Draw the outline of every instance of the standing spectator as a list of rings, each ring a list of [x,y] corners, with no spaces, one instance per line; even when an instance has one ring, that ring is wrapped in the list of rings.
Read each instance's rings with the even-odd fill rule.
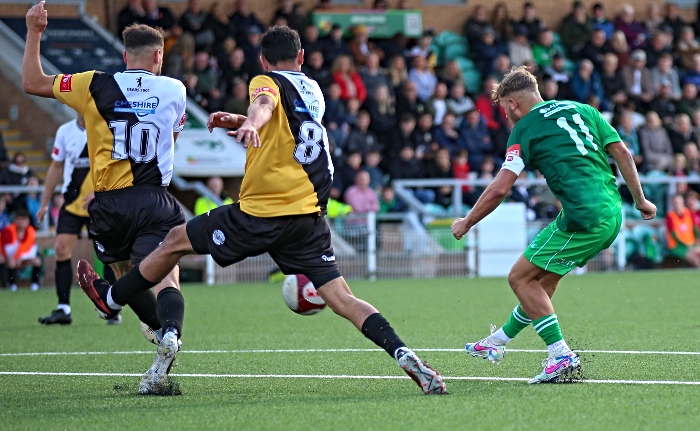
[[[564,45],[574,58],[577,58],[580,51],[589,39],[593,31],[593,25],[592,21],[588,16],[585,7],[582,2],[577,0],[573,4],[573,9],[571,13],[564,18],[560,29],[562,41]]]
[[[207,179],[207,188],[222,201],[223,205],[228,205],[233,203],[233,200],[224,192],[224,182],[222,178],[218,176],[214,176]],[[195,202],[194,209],[194,215],[196,216],[207,213],[209,211],[218,207],[219,205],[215,203],[212,199],[202,194]]]
[[[643,25],[634,18],[634,8],[626,3],[622,8],[618,16],[615,21],[615,29],[624,32],[628,44],[632,50],[643,49],[647,43],[647,34]]]
[[[681,113],[676,117],[672,127],[669,130],[669,137],[671,141],[672,148],[674,153],[683,153],[684,146],[688,142],[698,143],[698,136],[693,130],[690,118],[687,114]]]
[[[194,37],[195,49],[199,50],[214,44],[214,35],[212,31],[203,26],[208,15],[201,7],[201,0],[188,0],[187,8],[180,19],[179,24],[185,33],[189,33]]]
[[[592,8],[592,18],[593,28],[596,30],[601,30],[604,32],[606,40],[609,40],[612,36],[614,29],[614,24],[607,18],[605,8],[602,3],[595,3]]]
[[[403,56],[398,55],[391,58],[389,62],[389,69],[388,73],[391,86],[393,90],[394,94],[398,94],[401,89],[408,81],[408,74],[405,60]]]
[[[625,110],[620,114],[619,123],[616,129],[622,142],[626,145],[632,156],[638,170],[641,170],[644,160],[641,149],[637,132],[633,125],[633,114],[630,110]]]
[[[352,98],[357,98],[361,103],[365,101],[367,97],[366,89],[359,74],[356,71],[349,56],[345,55],[339,55],[334,61],[331,69],[333,80],[340,86],[341,92],[341,99],[346,101]]]
[[[628,93],[629,99],[635,102],[636,109],[640,111],[646,108],[646,105],[654,98],[654,88],[651,73],[646,66],[646,55],[644,51],[639,49],[632,52],[630,58],[632,63],[622,70],[622,74]]]
[[[571,92],[572,99],[581,103],[586,103],[590,96],[594,96],[603,101],[603,88],[598,75],[594,69],[593,63],[587,59],[582,59],[579,63],[576,73],[571,77],[569,88]]]
[[[328,63],[334,63],[337,56],[344,55],[351,55],[351,52],[347,42],[343,38],[343,30],[341,26],[335,23],[331,28],[328,37],[324,41],[324,57]]]
[[[395,104],[389,93],[389,88],[382,84],[375,88],[372,103],[367,103],[366,108],[371,118],[370,130],[375,133],[382,148],[390,142],[394,141],[398,135],[397,132],[397,127],[398,120],[396,114]]]
[[[685,21],[679,16],[679,12],[678,5],[674,2],[666,2],[666,16],[663,25],[668,27],[672,29],[674,39],[678,39],[682,30],[686,25]]]
[[[700,43],[695,38],[695,34],[692,28],[686,25],[682,30],[676,44],[675,49],[676,53],[679,57],[680,66],[684,69],[693,69],[693,59],[696,54],[700,53]]]
[[[495,61],[498,56],[507,54],[507,46],[503,44],[495,39],[495,30],[491,27],[486,27],[483,32],[479,41],[475,44],[474,49],[475,64],[476,68],[480,73],[482,77],[489,76],[494,70],[494,65]]]
[[[643,153],[649,169],[657,171],[665,172],[671,167],[671,163],[673,159],[673,152],[670,140],[666,131],[662,126],[659,116],[654,111],[649,111],[646,115],[646,124],[639,130],[639,138]]]
[[[204,22],[203,27],[213,33],[214,37],[213,52],[218,53],[223,51],[223,44],[225,39],[233,32],[232,29],[229,18],[227,17],[222,3],[217,1],[211,4],[210,11],[205,22]]]
[[[626,38],[623,32],[619,31],[615,31],[610,41],[610,45],[614,54],[618,57],[618,67],[621,69],[627,66],[629,62],[630,53]]]
[[[258,71],[261,71],[261,66],[259,60],[261,52],[261,45],[260,45],[262,33],[262,28],[254,25],[246,30],[247,37],[240,45],[243,50],[245,55],[246,67],[253,73],[257,74]]]
[[[26,210],[20,208],[16,213],[14,221],[0,232],[0,244],[1,248],[0,261],[0,266],[5,267],[0,269],[0,273],[3,277],[3,283],[5,287],[9,286],[12,291],[16,291],[17,270],[21,269],[29,265],[33,266],[31,282],[31,290],[35,291],[39,289],[39,285],[41,274],[41,260],[38,256],[38,251],[35,238],[35,230],[30,224],[30,217]]]
[[[601,83],[603,87],[603,98],[613,105],[624,105],[627,101],[626,85],[621,72],[618,68],[618,59],[616,55],[612,53],[608,53],[604,57],[601,75]]]
[[[533,50],[530,46],[528,39],[528,30],[526,26],[520,24],[515,28],[513,40],[508,43],[509,55],[512,65],[516,67],[528,62],[534,62]]]
[[[538,42],[534,44],[532,49],[533,51],[534,62],[541,71],[550,65],[553,57],[557,52],[554,42],[553,32],[549,29],[543,29],[538,38]]]
[[[690,116],[693,116],[695,111],[700,109],[700,98],[697,97],[698,93],[697,87],[692,83],[684,83],[682,89],[682,95],[680,99],[677,104],[677,111],[680,113],[684,113]]]
[[[691,212],[685,205],[684,199],[682,195],[678,194],[671,199],[671,209],[666,217],[666,236],[667,246],[671,255],[687,262],[696,268],[700,268],[700,234],[697,227],[694,222],[694,218]]]
[[[491,155],[493,151],[493,144],[485,120],[477,110],[472,110],[467,113],[465,119],[462,123],[459,133],[464,141],[464,147],[469,153],[468,164],[477,171],[481,166],[486,157]]]
[[[355,64],[356,66],[360,67],[365,65],[370,54],[376,54],[380,61],[384,58],[384,54],[373,42],[369,41],[369,30],[366,25],[361,24],[354,27],[352,31],[353,33],[353,38],[349,43],[349,48]]]
[[[536,8],[532,2],[525,2],[523,5],[523,12],[521,20],[519,22],[520,25],[525,26],[528,32],[528,41],[533,44],[537,42],[541,31],[545,28],[544,24],[541,19],[537,15]]]
[[[585,44],[581,52],[581,58],[590,60],[592,62],[596,72],[601,72],[604,58],[605,54],[612,53],[612,49],[606,40],[605,31],[598,29],[593,32],[590,40]]]
[[[466,95],[464,85],[461,81],[457,81],[451,88],[449,96],[446,102],[447,112],[454,114],[460,123],[463,115],[470,110],[475,109],[475,105],[472,99]]]
[[[360,69],[360,76],[366,88],[368,96],[368,100],[372,99],[372,96],[375,92],[376,88],[383,85],[386,86],[392,96],[393,96],[393,87],[392,87],[388,77],[380,67],[380,57],[375,53],[371,53],[367,57],[365,66]]]
[[[274,13],[273,17],[273,21],[281,17],[285,19],[289,27],[299,32],[301,28],[301,26],[303,19],[299,11],[299,4],[295,3],[291,0],[278,0],[278,7]]]
[[[126,6],[119,12],[118,19],[118,35],[120,36],[125,28],[134,23],[142,23],[146,13],[143,7],[142,0],[129,0]]]
[[[471,47],[475,46],[477,41],[479,41],[486,27],[491,27],[487,19],[487,12],[485,7],[481,5],[476,5],[471,15],[466,22],[464,29],[464,33],[467,38],[468,42]]]
[[[231,25],[235,32],[235,37],[239,46],[246,41],[248,29],[252,27],[256,27],[262,29],[264,25],[253,12],[249,10],[248,0],[235,0],[235,11],[229,18]]]
[[[145,17],[141,18],[140,23],[153,27],[161,27],[164,32],[164,39],[168,39],[171,35],[171,31],[172,31],[177,22],[174,15],[168,7],[161,7],[158,5],[157,0],[143,0],[143,6],[145,13]]]
[[[302,72],[317,82],[325,95],[333,81],[333,77],[329,69],[326,67],[322,51],[317,50],[306,54],[308,59],[302,66]]]
[[[448,110],[447,107],[447,101],[446,101],[448,93],[447,89],[447,85],[443,82],[438,82],[435,89],[433,96],[429,99],[428,103],[432,106],[435,113],[434,122],[437,126],[441,124],[444,117]]]
[[[663,83],[668,83],[671,88],[671,98],[677,102],[680,98],[682,93],[681,92],[679,77],[678,72],[673,66],[673,59],[671,54],[663,54],[659,57],[658,64],[651,71],[654,91],[658,91]]]
[[[451,114],[444,115],[444,118],[440,125],[435,124],[433,134],[433,140],[438,143],[440,148],[443,148],[448,150],[450,154],[454,154],[459,148],[466,148],[466,144],[460,134],[455,128],[455,117]]]
[[[658,65],[658,62],[661,56],[666,55],[672,55],[672,50],[670,46],[670,35],[663,31],[659,31],[653,35],[645,50],[647,55],[647,66],[652,68]]]
[[[366,214],[372,212],[378,212],[380,208],[377,194],[370,186],[370,174],[364,170],[360,170],[356,175],[354,184],[346,189],[344,196],[344,201],[353,208],[353,212],[357,214]]]
[[[437,84],[437,79],[434,73],[428,68],[427,61],[424,57],[419,55],[414,57],[412,62],[413,68],[409,73],[409,80],[416,85],[418,99],[424,102],[427,102],[434,92]]]
[[[651,3],[648,7],[647,17],[644,21],[643,24],[648,34],[653,35],[659,32],[664,20],[660,13],[660,6],[656,3]]]
[[[496,40],[504,44],[508,43],[513,36],[513,21],[510,16],[505,2],[499,2],[493,8],[491,20],[491,26],[494,30],[496,34]]]
[[[354,128],[349,134],[344,149],[347,154],[352,153],[359,153],[363,159],[371,150],[381,151],[382,147],[377,137],[369,128],[372,120],[370,114],[366,111],[360,110],[357,117],[357,122]]]

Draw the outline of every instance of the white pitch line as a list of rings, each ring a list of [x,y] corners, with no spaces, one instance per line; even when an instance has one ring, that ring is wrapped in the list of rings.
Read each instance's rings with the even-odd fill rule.
[[[408,379],[408,376],[383,376],[361,375],[334,375],[274,374],[185,374],[170,374],[174,377],[209,378],[264,378],[287,379],[347,379],[380,380]],[[141,374],[127,373],[53,372],[46,372],[0,371],[0,375],[46,376],[91,377],[141,377]],[[600,384],[658,385],[679,385],[700,386],[700,381],[672,381],[664,380],[660,381],[640,380],[584,380],[579,383]],[[470,376],[443,376],[447,380],[488,381],[508,381],[527,382],[529,378],[505,377]]]
[[[321,353],[368,352],[383,352],[383,349],[367,348],[349,348],[347,349],[244,349],[222,350],[184,350],[179,353],[194,354],[238,354],[271,353]],[[96,351],[74,352],[32,352],[0,353],[0,357],[46,356],[83,355],[128,355],[153,354],[153,351],[134,350],[136,351],[126,351],[104,352]],[[622,350],[574,350],[578,353],[624,354],[639,355],[681,355],[700,356],[700,352],[674,351],[644,351]],[[464,352],[464,349],[441,348],[419,348],[413,350],[419,352]],[[508,349],[508,352],[523,353],[546,353],[546,350],[532,349]]]

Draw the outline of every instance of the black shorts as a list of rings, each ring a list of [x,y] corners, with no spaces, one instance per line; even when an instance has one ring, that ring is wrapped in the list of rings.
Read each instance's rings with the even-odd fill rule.
[[[90,229],[98,258],[105,264],[129,260],[134,264],[138,263],[160,245],[171,229],[185,223],[184,213],[177,201],[168,193],[165,187],[150,185],[140,185],[117,190],[96,193],[88,208],[91,224]]]
[[[84,225],[89,229],[90,219],[89,217],[83,217],[75,215],[66,210],[65,205],[60,208],[56,229],[56,234],[70,234],[80,236]]]
[[[315,214],[266,218],[257,217],[244,213],[237,203],[220,207],[189,221],[186,228],[188,237],[195,252],[202,254],[210,254],[219,265],[228,266],[249,257],[256,256],[267,252],[285,274],[304,274],[318,287],[340,276],[331,242],[331,236],[328,224],[322,216]]]

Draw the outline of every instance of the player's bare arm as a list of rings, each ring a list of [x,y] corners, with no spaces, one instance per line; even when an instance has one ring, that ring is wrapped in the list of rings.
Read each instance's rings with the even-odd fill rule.
[[[207,127],[211,133],[214,128],[220,128],[235,129],[241,127],[247,118],[246,116],[224,112],[217,112],[210,114],[207,123]]]
[[[609,144],[606,149],[616,162],[621,173],[634,199],[636,209],[640,211],[643,219],[648,220],[653,219],[656,214],[656,206],[645,198],[643,190],[639,178],[634,161],[629,151],[623,142],[619,141],[614,143]]]
[[[455,238],[459,240],[468,233],[471,228],[497,208],[503,201],[515,183],[518,177],[514,172],[506,169],[501,169],[493,181],[485,190],[469,213],[466,217],[457,219],[452,225],[452,232]]]
[[[248,116],[238,130],[229,132],[228,135],[236,137],[237,142],[257,147],[261,146],[260,138],[258,132],[263,126],[269,122],[272,117],[272,113],[275,108],[275,102],[271,97],[263,94],[257,97],[249,107],[247,112]]]
[[[45,75],[41,64],[40,53],[40,46],[41,36],[47,25],[47,12],[44,8],[44,0],[30,8],[26,15],[27,37],[23,58],[22,71],[22,82],[24,91],[29,94],[50,98],[54,98],[53,89],[54,75],[50,76]]]
[[[49,202],[58,183],[62,176],[65,162],[53,160],[47,172],[43,194],[39,210],[37,212],[36,217],[38,222],[42,222],[48,210]]]

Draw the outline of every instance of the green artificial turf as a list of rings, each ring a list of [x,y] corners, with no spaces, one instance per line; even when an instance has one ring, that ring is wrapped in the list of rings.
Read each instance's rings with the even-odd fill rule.
[[[613,353],[609,351],[665,352],[700,352],[699,280],[697,271],[617,273],[565,277],[553,302],[565,337],[573,349],[608,351],[580,353],[586,383],[531,386],[521,381],[459,380],[454,377],[529,378],[540,372],[544,352],[517,352],[545,347],[530,327],[508,346],[512,349],[498,367],[461,352],[465,341],[476,341],[488,334],[488,324],[503,324],[517,301],[503,279],[445,279],[350,282],[355,294],[378,307],[403,339],[446,377],[449,396],[425,396],[384,351],[379,351],[350,324],[327,310],[315,316],[298,316],[285,308],[279,285],[183,286],[186,309],[183,348],[171,373],[179,384],[183,395],[169,397],[137,396],[139,377],[150,365],[156,349],[141,336],[136,317],[127,310],[122,326],[108,326],[97,318],[88,299],[78,290],[72,291],[73,325],[42,327],[36,320],[55,306],[54,290],[0,292],[0,372],[43,372],[39,375],[0,375],[0,429],[83,429],[140,430],[166,425],[168,429],[305,430],[311,429],[360,430],[432,428],[520,430],[695,429],[700,411],[700,385],[660,384],[617,384],[611,380],[700,382],[700,355]],[[93,354],[9,355],[10,353],[89,352]],[[400,379],[331,378],[339,376],[396,376]],[[292,377],[301,375],[332,377],[323,379]],[[113,375],[70,375],[66,373],[92,373]],[[331,349],[360,349],[345,352]]]

